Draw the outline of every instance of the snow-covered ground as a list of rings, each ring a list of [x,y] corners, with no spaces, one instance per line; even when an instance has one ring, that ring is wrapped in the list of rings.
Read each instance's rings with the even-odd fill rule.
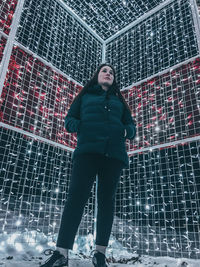
[[[110,263],[109,266],[112,267],[123,267],[127,266],[138,267],[155,267],[153,266],[162,267],[199,267],[200,265],[200,260],[179,259],[175,259],[167,257],[159,257],[155,258],[146,256],[141,256],[138,261],[134,262],[136,263],[131,262],[131,261],[125,264],[119,263]],[[42,257],[35,258],[35,257],[31,258],[27,258],[23,260],[18,260],[14,257],[7,260],[4,256],[0,261],[0,266],[5,267],[33,267],[40,266],[40,263],[45,259],[44,256],[42,261]],[[92,263],[91,265],[91,260],[85,259],[71,259],[69,262],[69,267],[93,267]]]
[[[41,233],[34,231],[24,233],[14,233],[9,235],[5,233],[0,235],[0,267],[39,267],[49,256],[44,255],[44,250],[55,249],[55,243],[50,240],[56,240],[56,238],[48,237]],[[176,259],[169,257],[149,257],[151,256],[133,254],[129,252],[116,240],[112,236],[106,254],[110,267],[122,267],[126,266],[143,267],[155,267],[153,266],[162,267],[200,267],[200,260],[195,260],[183,258]],[[70,249],[69,260],[69,267],[92,267],[91,260],[91,251],[94,247],[93,235],[89,235],[86,237],[77,237],[72,252]]]

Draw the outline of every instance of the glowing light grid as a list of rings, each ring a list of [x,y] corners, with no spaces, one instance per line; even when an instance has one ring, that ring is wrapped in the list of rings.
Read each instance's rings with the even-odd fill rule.
[[[0,31],[2,31],[6,34],[8,35],[10,31],[10,27],[12,22],[13,15],[15,11],[18,0],[7,0],[5,1],[1,1],[0,6]]]
[[[128,90],[123,91],[124,96],[129,105],[132,110],[132,115],[137,123],[137,135],[134,141],[128,142],[128,151],[132,151],[136,149],[140,149],[156,145],[163,144],[191,137],[198,136],[200,133],[200,58],[198,58],[192,62],[185,64],[162,75],[155,77]]]
[[[157,6],[164,1],[162,0],[140,1],[142,0],[136,1],[129,1],[125,0],[121,1],[112,0],[108,1],[83,1],[63,0],[66,4],[96,32],[104,40],[110,37],[123,28]]]
[[[106,60],[116,66],[117,73],[119,73],[118,82],[120,83],[120,87],[123,88],[131,85],[166,69],[199,54],[198,47],[194,25],[192,17],[192,12],[189,1],[185,0],[174,1],[165,7],[137,25],[110,42],[106,46]]]
[[[0,38],[0,63],[1,63],[4,52],[4,50],[6,45],[7,39],[2,36],[0,36],[1,40]]]
[[[57,73],[39,60],[16,46],[13,49],[8,68],[8,70],[1,97],[1,117],[1,121],[5,123],[22,129],[45,138],[74,148],[75,144],[77,141],[76,133],[72,134],[67,133],[64,127],[64,119],[71,104],[74,98],[81,88],[81,86]]]
[[[58,232],[64,203],[67,197],[72,166],[71,159],[71,152],[48,144],[16,132],[0,127],[0,153],[1,159],[0,168],[0,176],[5,178],[0,180],[0,227],[3,232],[11,233],[21,231],[29,232],[35,230],[39,233],[43,233],[50,237],[51,241],[54,241],[55,236]],[[79,235],[92,233],[94,223],[92,214],[94,210],[94,188],[85,208],[84,214],[79,231]]]
[[[127,248],[131,251],[142,255],[146,254],[154,256],[162,256],[181,257],[200,259],[200,238],[199,234],[200,230],[200,164],[199,160],[200,150],[200,140],[179,145],[168,147],[158,150],[154,150],[136,154],[130,157],[130,170],[125,170],[117,192],[115,215],[115,223],[113,226],[113,235]]]
[[[85,28],[66,11],[57,1],[36,0],[27,0],[24,5],[17,33],[17,41],[38,55],[46,60],[81,84],[83,84],[91,77],[97,66],[101,63],[102,51],[102,44]]]

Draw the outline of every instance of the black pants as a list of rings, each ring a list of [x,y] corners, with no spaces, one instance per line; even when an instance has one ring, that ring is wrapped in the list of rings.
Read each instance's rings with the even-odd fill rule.
[[[82,154],[84,155],[79,155],[75,158],[73,163],[71,179],[70,181],[68,197],[66,201],[63,213],[56,246],[64,248],[72,249],[74,241],[83,213],[85,205],[88,200],[97,173],[98,175],[98,184],[97,199],[98,203],[97,218],[97,222],[96,245],[107,246],[108,244],[111,232],[114,214],[115,195],[123,166],[123,162],[113,158],[109,158],[103,155],[97,154]]]

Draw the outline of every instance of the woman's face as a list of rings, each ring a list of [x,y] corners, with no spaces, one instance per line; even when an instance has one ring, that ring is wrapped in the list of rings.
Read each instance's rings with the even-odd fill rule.
[[[100,86],[108,87],[112,85],[114,80],[114,73],[111,67],[107,66],[103,66],[100,70],[98,76],[98,84],[102,85]]]

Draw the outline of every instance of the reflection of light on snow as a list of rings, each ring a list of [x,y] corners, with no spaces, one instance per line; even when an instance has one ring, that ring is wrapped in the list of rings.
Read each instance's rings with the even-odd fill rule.
[[[148,210],[150,209],[150,206],[148,205],[147,204],[145,208]]]
[[[26,238],[28,244],[33,247],[33,245],[34,247],[36,243],[35,239],[31,238]]]
[[[20,243],[16,243],[15,246],[16,250],[19,252],[23,251],[23,248],[21,244]]]
[[[87,237],[87,238],[89,242],[93,242],[93,235],[91,234],[90,233]]]
[[[73,247],[73,250],[76,251],[78,250],[78,244],[76,242]]]
[[[34,247],[36,244],[35,234],[32,230],[27,237],[26,235],[24,238],[25,240],[29,245],[30,246]]]
[[[5,251],[5,242],[3,240],[0,244],[0,251]]]
[[[19,220],[16,222],[16,226],[22,225],[20,224],[23,223]]]
[[[17,234],[15,233],[13,234],[8,238],[7,242],[8,244],[13,245],[16,238],[17,238]]]
[[[39,245],[37,247],[36,245],[36,250],[41,253],[42,253],[43,249],[43,247]]]
[[[85,244],[85,249],[89,251],[90,249],[90,247],[88,243]]]
[[[55,242],[50,241],[46,244],[51,247],[55,246]]]
[[[5,234],[0,234],[0,256],[11,256],[13,251],[18,253],[15,256],[15,260],[19,262],[21,267],[27,267],[27,259],[33,262],[29,264],[30,267],[39,266],[39,262],[35,262],[34,256],[33,259],[29,255],[37,255],[41,257],[44,261],[45,259],[43,252],[45,249],[50,248],[55,249],[56,242],[52,242],[58,238],[56,234],[51,236],[51,238],[43,233],[39,233],[36,231],[27,232],[20,233],[19,232],[9,235]],[[88,261],[80,259],[82,255],[90,256],[91,250],[94,249],[94,237],[91,233],[86,236],[78,236],[75,241],[73,251],[69,251],[72,262],[72,266],[83,267],[88,266]],[[141,267],[158,265],[161,266],[179,267],[184,266],[183,263],[185,261],[188,267],[199,267],[199,261],[194,260],[194,264],[190,263],[189,259],[179,259],[179,260],[167,257],[159,257],[155,258],[147,256],[141,256],[140,260],[141,264],[137,265],[138,262],[132,266],[136,266]],[[116,260],[130,259],[134,257],[137,258],[139,254],[132,253],[121,244],[115,237],[111,235],[108,247],[106,253],[107,257],[114,258]],[[156,237],[153,237],[155,248],[155,252],[159,250],[156,245],[157,240]],[[11,243],[15,243],[10,251],[11,246],[7,244],[8,238]],[[19,265],[13,260],[12,262],[13,266]],[[145,240],[147,247],[150,244],[147,239]],[[139,231],[139,227],[135,227],[135,232]],[[29,247],[30,242],[36,246]],[[112,266],[122,266],[116,263]],[[151,251],[148,247],[145,252]],[[75,264],[73,266],[73,259]],[[82,253],[79,255],[80,251]],[[200,252],[198,249],[198,253]]]

